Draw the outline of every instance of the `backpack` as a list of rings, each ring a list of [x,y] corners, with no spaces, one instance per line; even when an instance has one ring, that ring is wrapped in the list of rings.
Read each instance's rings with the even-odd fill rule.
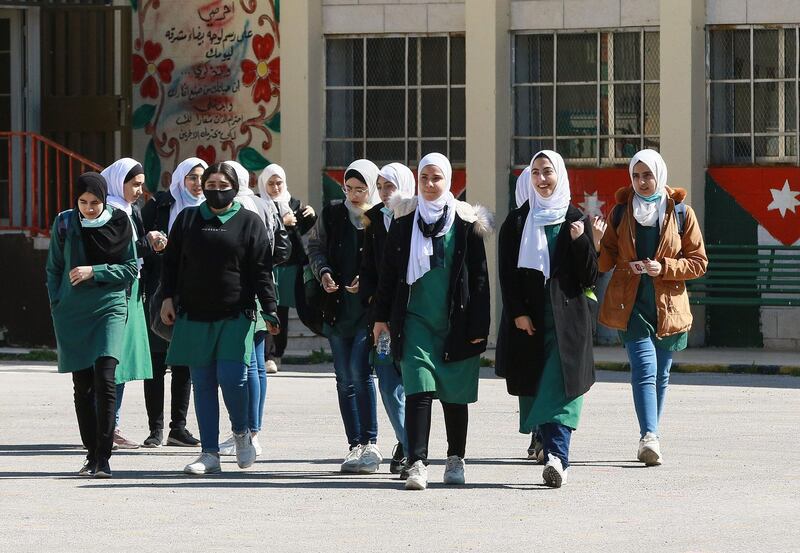
[[[66,210],[59,214],[56,223],[56,237],[62,253],[65,245],[67,231],[71,222],[73,211],[71,208],[70,210]]]
[[[675,208],[674,210],[677,220],[678,232],[681,237],[683,236],[685,227],[686,209],[686,205],[681,202],[675,204]],[[626,204],[616,204],[612,210],[610,218],[613,226],[616,230],[621,222],[622,216],[625,210]]]

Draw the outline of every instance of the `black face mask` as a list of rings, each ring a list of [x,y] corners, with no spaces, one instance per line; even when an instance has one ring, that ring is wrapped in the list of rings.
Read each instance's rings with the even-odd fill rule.
[[[222,191],[218,190],[203,190],[207,202],[209,206],[215,209],[221,209],[226,207],[232,203],[237,194],[235,189],[231,188],[231,189]]]

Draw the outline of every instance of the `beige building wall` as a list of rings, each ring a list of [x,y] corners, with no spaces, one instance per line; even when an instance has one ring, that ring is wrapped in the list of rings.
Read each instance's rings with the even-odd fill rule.
[[[465,4],[463,0],[444,1],[410,0],[323,0],[323,33],[328,34],[364,34],[446,32],[465,32]],[[480,4],[483,0],[469,3]]]

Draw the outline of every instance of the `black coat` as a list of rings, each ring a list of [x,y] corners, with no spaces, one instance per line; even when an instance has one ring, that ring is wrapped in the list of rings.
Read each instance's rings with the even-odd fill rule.
[[[294,227],[285,227],[292,245],[291,254],[288,260],[282,264],[285,266],[292,265],[305,265],[307,258],[306,252],[302,242],[302,236],[306,234],[314,225],[317,217],[316,214],[308,217],[302,215],[302,211],[306,206],[301,204],[300,200],[291,197],[289,206],[296,218],[297,222]]]
[[[378,287],[378,277],[388,232],[384,224],[384,216],[380,209],[384,208],[384,203],[378,203],[363,214],[365,219],[365,232],[359,280],[359,295],[364,305],[372,311],[371,306]],[[369,318],[371,323],[373,319],[372,313]]]
[[[490,296],[488,272],[483,238],[489,224],[481,221],[467,222],[459,214],[458,210],[454,221],[455,233],[455,249],[449,287],[449,305],[441,308],[448,308],[450,329],[445,339],[444,361],[460,361],[480,354],[486,350],[490,323]],[[393,356],[399,361],[402,357],[403,345],[403,330],[411,288],[406,282],[406,277],[414,218],[413,212],[395,219],[389,230],[380,270],[378,287],[374,302],[374,317],[376,321],[389,321]],[[474,339],[484,340],[476,344],[470,342]],[[461,203],[468,209],[475,210],[470,205]]]
[[[545,359],[543,330],[544,326],[545,285],[543,272],[517,267],[520,244],[529,206],[527,202],[511,212],[502,226],[499,235],[499,277],[504,308],[499,330],[496,357],[497,372],[505,376],[509,394],[532,396],[537,394]],[[594,285],[598,275],[597,256],[590,237],[591,227],[588,218],[584,219],[585,233],[574,242],[570,235],[570,223],[583,219],[583,215],[577,208],[570,206],[557,238],[554,258],[551,262],[550,294],[566,395],[572,399],[584,394],[595,381],[592,341],[593,322],[596,310],[583,292]],[[515,327],[514,318],[525,315],[530,317],[537,332],[531,336]]]
[[[168,226],[171,207],[175,200],[169,191],[159,191],[145,205],[141,211],[141,220],[144,231],[148,232],[156,230],[168,235]],[[148,254],[143,256],[144,262],[141,272],[141,281],[145,294],[146,314],[150,313],[149,298],[153,296],[157,290],[161,274],[163,253],[150,250]],[[168,349],[168,343],[150,330],[148,323],[148,334],[151,350],[163,353]]]

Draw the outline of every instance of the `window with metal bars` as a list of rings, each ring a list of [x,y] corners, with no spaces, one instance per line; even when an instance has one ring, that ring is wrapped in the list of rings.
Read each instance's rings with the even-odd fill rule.
[[[329,169],[345,168],[352,160],[364,157],[380,165],[397,160],[413,167],[425,153],[437,151],[448,156],[454,167],[464,167],[465,158],[465,45],[463,35],[403,36],[326,37],[325,118],[325,166]]]
[[[616,31],[521,33],[513,35],[512,64],[512,99],[514,110],[512,145],[512,159],[516,166],[527,166],[533,154],[542,149],[554,149],[572,164],[609,165],[624,163],[637,151],[646,147],[659,148],[659,32],[647,29]]]
[[[798,163],[798,75],[798,25],[780,27],[743,26],[718,28],[710,27],[707,32],[707,160],[709,165]]]

